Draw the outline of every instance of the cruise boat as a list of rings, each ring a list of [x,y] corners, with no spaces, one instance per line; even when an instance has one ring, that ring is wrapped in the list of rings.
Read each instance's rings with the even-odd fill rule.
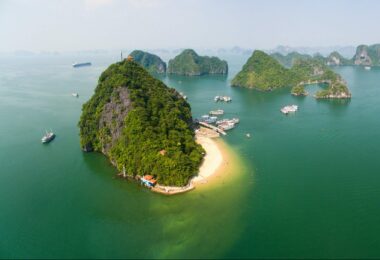
[[[87,66],[91,66],[93,64],[90,62],[86,62],[82,63],[74,63],[71,65],[75,68]]]
[[[46,130],[46,134],[42,137],[41,141],[43,142],[41,143],[48,143],[54,139],[55,138],[55,134],[52,131],[48,132]]]
[[[298,106],[296,105],[290,105],[286,106],[280,109],[280,111],[284,114],[293,113],[297,111],[298,110]]]
[[[223,115],[224,114],[224,110],[218,109],[219,110],[214,110],[209,112],[210,115]]]
[[[225,122],[227,123],[223,123],[218,126],[219,128],[225,131],[228,130],[233,129],[235,126],[235,124],[230,122]]]
[[[217,126],[218,125],[227,123],[238,124],[240,122],[239,118],[233,118],[231,119],[224,119],[216,121]]]
[[[216,122],[217,121],[217,117],[215,116],[203,115],[199,121],[204,122],[210,124],[212,124]]]
[[[215,96],[214,99],[215,102],[222,101],[226,102],[230,102],[232,101],[231,97],[227,96]]]

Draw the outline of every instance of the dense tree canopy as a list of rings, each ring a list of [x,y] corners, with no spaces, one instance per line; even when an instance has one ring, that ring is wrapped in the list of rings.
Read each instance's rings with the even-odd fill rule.
[[[227,62],[216,57],[200,56],[192,49],[186,49],[181,53],[174,58],[169,61],[167,73],[169,74],[173,74],[191,76],[197,76],[209,74],[228,74],[228,66]]]
[[[340,76],[334,72],[322,61],[317,57],[303,57],[292,61],[293,64],[291,68],[286,68],[280,64],[277,60],[264,52],[256,50],[248,60],[241,70],[232,81],[232,86],[237,86],[253,88],[263,91],[270,91],[277,88],[291,86],[293,87],[293,93],[304,94],[303,85],[313,83],[326,83],[329,85],[328,89],[317,93],[316,97],[320,98],[327,97],[333,98],[335,96],[350,96],[350,94],[346,84]]]
[[[148,72],[135,62],[126,60],[112,65],[101,74],[94,94],[90,100],[83,105],[83,111],[79,122],[81,145],[84,150],[103,151],[117,167],[120,171],[124,168],[129,176],[149,174],[154,175],[160,184],[181,186],[187,184],[190,178],[196,175],[204,154],[203,148],[195,142],[190,105],[173,89],[169,88],[160,81],[150,76]],[[105,106],[110,104],[116,107],[126,101],[117,97],[120,92],[120,88],[127,88],[131,107],[121,107],[129,111],[121,122],[116,122],[118,117],[116,108],[111,118],[115,121],[103,126],[100,122],[104,121]],[[115,132],[121,132],[115,137]]]

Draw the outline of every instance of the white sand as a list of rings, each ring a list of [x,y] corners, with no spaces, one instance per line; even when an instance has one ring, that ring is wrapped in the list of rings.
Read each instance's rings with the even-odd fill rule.
[[[196,141],[203,147],[206,152],[206,154],[204,158],[204,160],[199,170],[199,172],[198,176],[193,178],[192,181],[195,184],[199,182],[203,184],[206,180],[208,178],[217,172],[217,171],[222,164],[223,160],[223,155],[220,149],[216,143],[212,138],[197,136]]]

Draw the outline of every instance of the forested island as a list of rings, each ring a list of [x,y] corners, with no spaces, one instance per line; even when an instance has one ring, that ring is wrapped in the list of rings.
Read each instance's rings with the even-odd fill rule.
[[[143,67],[149,72],[155,74],[162,74],[166,73],[166,64],[159,56],[146,52],[139,50],[134,50],[130,55],[134,60],[134,61],[138,63]]]
[[[106,155],[119,171],[125,171],[127,175],[133,177],[148,174],[153,175],[159,184],[164,185],[183,186],[187,184],[191,178],[197,174],[204,155],[204,149],[194,141],[194,132],[192,128],[192,118],[190,105],[186,102],[176,90],[169,88],[162,82],[154,78],[136,62],[131,60],[125,60],[110,66],[101,74],[94,94],[89,101],[83,105],[82,112],[79,123],[80,131],[80,144],[83,150],[88,152],[93,151],[101,152]]]
[[[315,98],[350,98],[351,95],[344,80],[338,74],[334,72],[318,58],[308,58],[303,57],[294,60],[290,60],[292,64],[291,68],[287,68],[281,64],[274,58],[262,51],[256,50],[248,60],[241,70],[232,81],[232,86],[252,88],[263,91],[269,91],[283,87],[293,87],[292,94],[297,95],[307,95],[304,86],[308,84],[317,84],[322,83],[327,84],[327,88],[316,93]]]
[[[190,76],[198,76],[210,74],[228,74],[228,66],[227,62],[216,57],[200,56],[192,49],[187,49],[183,51],[173,59],[169,60],[167,72],[168,74],[172,74]]]

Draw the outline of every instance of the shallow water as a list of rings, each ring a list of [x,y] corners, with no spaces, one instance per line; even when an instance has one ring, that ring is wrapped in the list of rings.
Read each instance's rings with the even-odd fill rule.
[[[222,108],[228,117],[239,116],[241,124],[222,139],[239,158],[235,177],[230,182],[207,189],[201,189],[182,195],[169,197],[152,193],[135,183],[114,178],[116,171],[101,154],[85,154],[80,151],[77,125],[82,104],[91,97],[100,73],[118,56],[81,57],[84,61],[91,60],[95,65],[73,70],[70,65],[79,58],[61,55],[51,57],[0,57],[0,64],[0,224],[0,257],[93,257],[315,257],[380,257],[380,245],[378,216],[380,212],[379,142],[380,124],[378,118],[380,107],[379,68],[368,71],[354,67],[335,68],[348,82],[354,98],[350,101],[318,101],[310,96],[303,98],[289,96],[289,88],[267,93],[229,87],[229,82],[246,60],[247,56],[226,56],[230,66],[229,77],[209,76],[190,78],[173,76],[162,78],[164,82],[188,95],[195,118],[213,109]],[[53,128],[58,137],[48,145],[41,145],[40,139],[46,129]],[[278,111],[282,106],[293,103],[299,105],[299,110],[295,115],[285,116]],[[231,104],[213,103],[214,95],[230,95],[233,100]],[[320,86],[309,86],[307,90],[313,94]],[[79,92],[79,99],[71,96],[71,92]],[[245,133],[251,133],[252,138],[246,139]]]

